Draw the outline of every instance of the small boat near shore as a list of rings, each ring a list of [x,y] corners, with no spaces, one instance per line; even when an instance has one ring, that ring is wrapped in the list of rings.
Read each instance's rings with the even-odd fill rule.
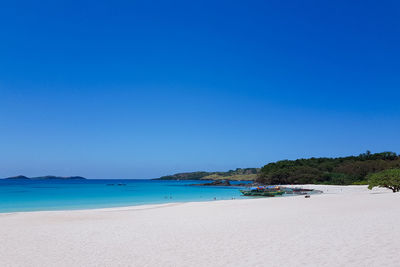
[[[306,195],[312,193],[317,193],[317,191],[313,189],[308,189],[296,187],[294,188],[285,187],[281,189],[287,194],[291,194],[302,195]]]
[[[296,192],[311,192],[315,190],[313,189],[300,188],[296,187],[291,189],[293,190],[291,191]]]
[[[240,190],[243,196],[262,196],[269,197],[280,196],[284,194],[297,195],[305,195],[322,193],[322,191],[313,189],[309,189],[296,187],[295,188],[276,186],[258,186],[256,187],[252,187],[248,189],[244,190]]]
[[[280,189],[282,188],[275,186],[257,186],[259,187],[255,187],[248,189],[250,190],[240,190],[241,193],[245,196],[254,196],[271,197],[280,196],[284,194],[286,192]]]

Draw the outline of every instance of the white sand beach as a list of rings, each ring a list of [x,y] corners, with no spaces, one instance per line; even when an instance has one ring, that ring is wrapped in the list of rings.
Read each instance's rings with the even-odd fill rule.
[[[68,211],[6,213],[0,214],[0,266],[197,266],[385,266],[399,266],[400,232],[400,193],[395,194],[383,189],[368,191],[365,186],[307,186],[325,191],[325,194],[314,195],[307,199],[302,196],[277,198],[185,203],[107,209]]]

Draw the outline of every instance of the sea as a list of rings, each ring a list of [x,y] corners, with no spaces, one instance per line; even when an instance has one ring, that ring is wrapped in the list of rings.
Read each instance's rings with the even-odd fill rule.
[[[97,180],[93,179],[79,180],[22,180],[0,179],[0,213],[32,211],[68,210],[119,207],[150,204],[157,204],[179,202],[206,201],[236,199],[242,199],[247,197],[242,196],[239,190],[244,187],[236,186],[191,186],[191,184],[204,183],[208,181],[191,181],[187,180],[183,181],[163,180],[131,180],[105,179]],[[235,185],[239,182],[231,182]]]

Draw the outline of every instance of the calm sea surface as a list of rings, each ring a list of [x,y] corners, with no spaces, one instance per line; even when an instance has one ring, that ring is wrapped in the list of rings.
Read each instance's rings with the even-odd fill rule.
[[[206,181],[172,181],[150,180],[94,180],[89,180],[0,180],[0,212],[32,211],[47,210],[57,210],[78,209],[95,208],[116,207],[147,204],[154,204],[174,202],[201,201],[219,200],[237,198],[242,198],[238,187],[187,186],[188,184],[199,183],[203,183]]]

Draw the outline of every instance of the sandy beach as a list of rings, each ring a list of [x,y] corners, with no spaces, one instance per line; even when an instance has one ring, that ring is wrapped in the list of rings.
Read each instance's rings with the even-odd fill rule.
[[[302,196],[276,198],[169,204],[107,209],[68,211],[6,213],[0,214],[0,266],[181,266],[345,266],[399,266],[398,253],[400,246],[400,193],[395,194],[383,189],[367,190],[365,186],[306,186],[322,190],[324,194],[314,195],[307,199]]]

